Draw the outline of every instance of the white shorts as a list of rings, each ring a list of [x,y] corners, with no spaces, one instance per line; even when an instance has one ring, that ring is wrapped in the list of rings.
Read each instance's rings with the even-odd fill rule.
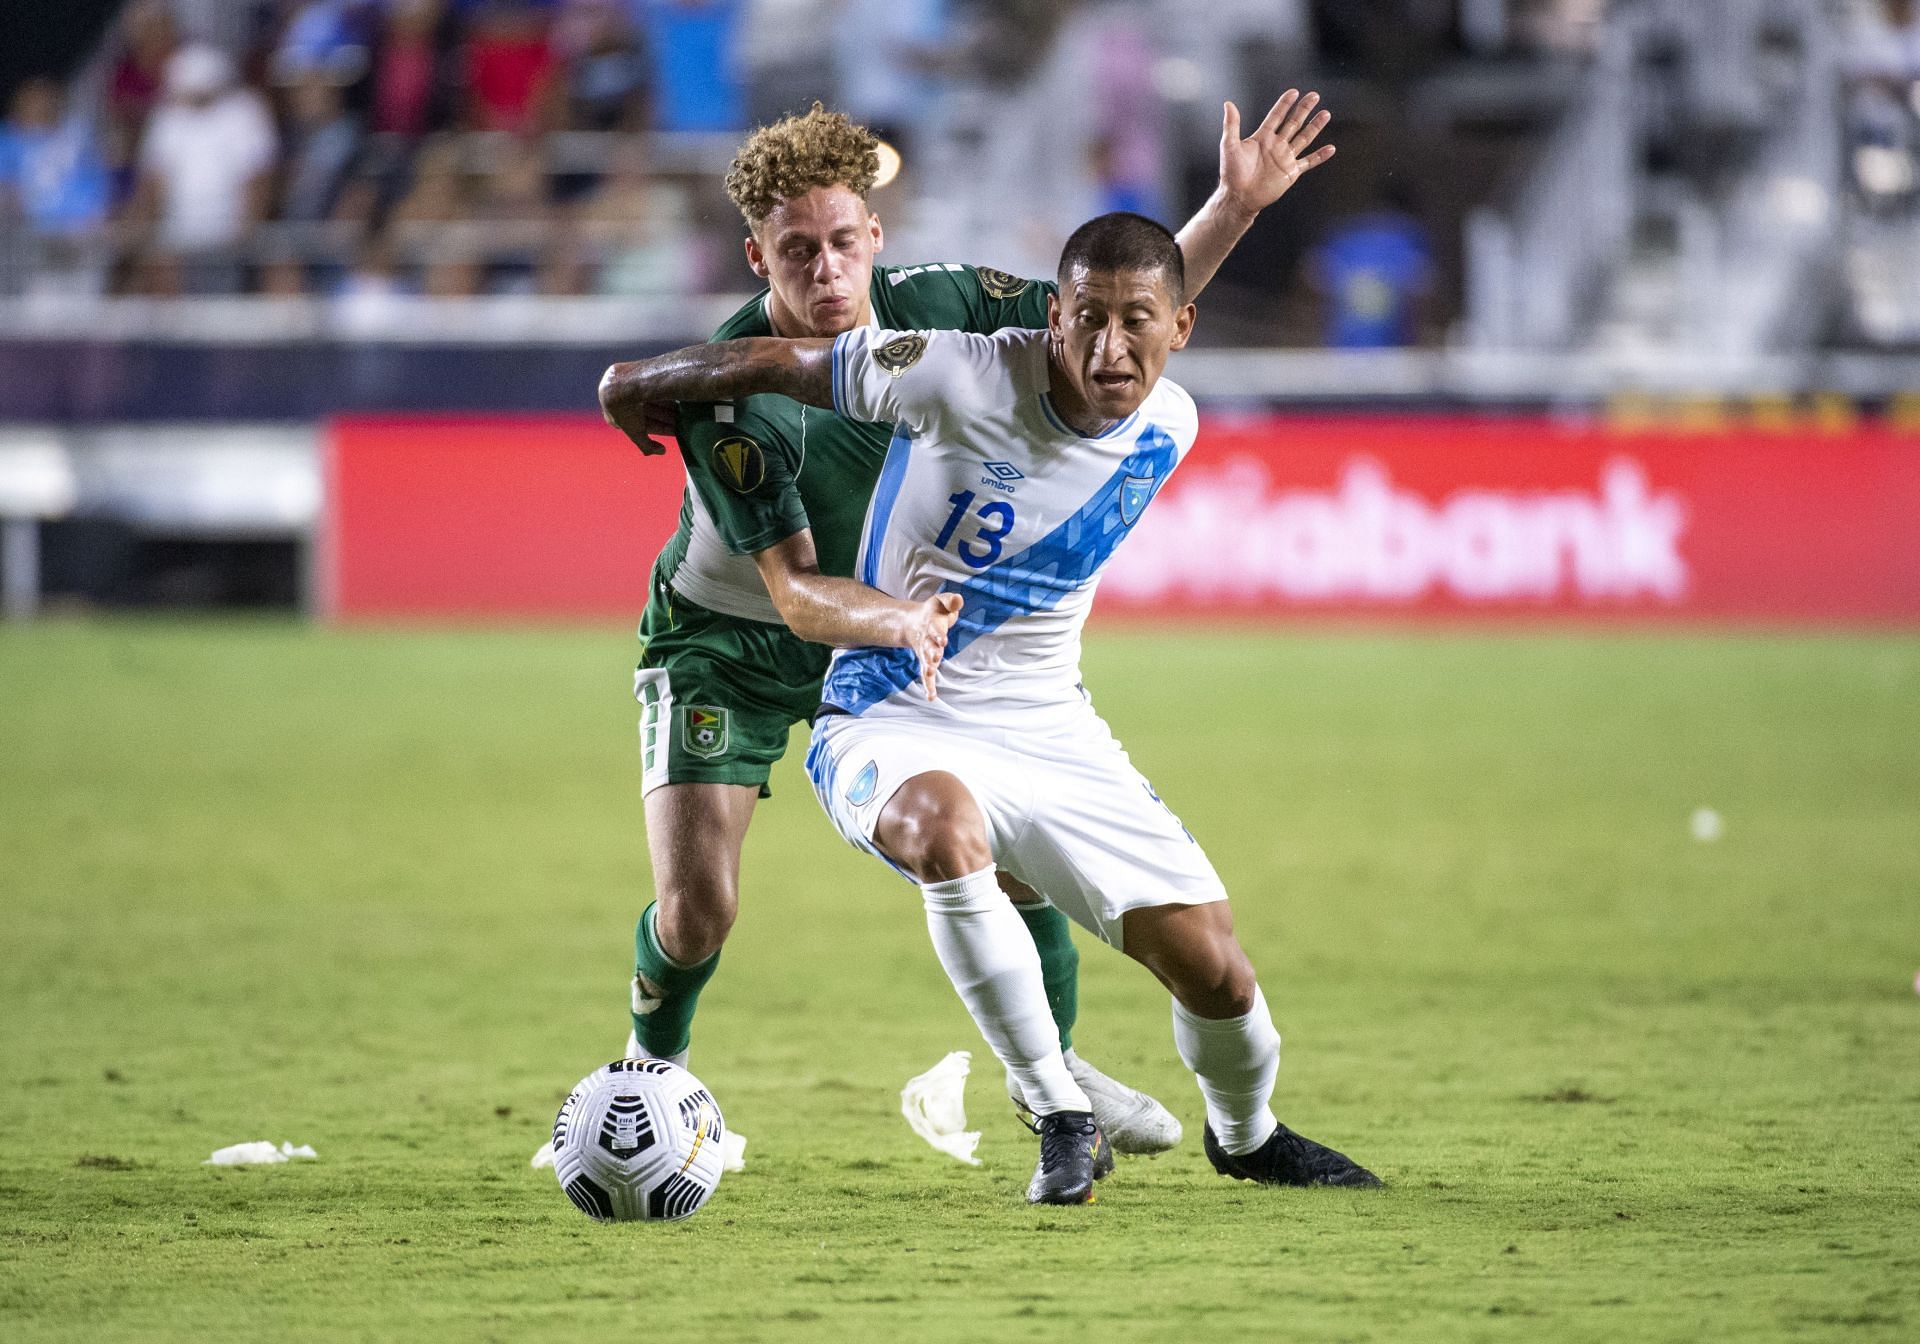
[[[882,810],[899,787],[914,776],[932,771],[950,772],[964,783],[984,816],[996,865],[1042,894],[1071,918],[1116,948],[1122,945],[1121,917],[1132,908],[1224,901],[1227,894],[1204,851],[1158,796],[1090,705],[1068,708],[1050,730],[999,731],[970,725],[963,727],[893,715],[829,715],[815,723],[806,765],[817,796],[842,836],[857,848],[883,858],[871,839]]]

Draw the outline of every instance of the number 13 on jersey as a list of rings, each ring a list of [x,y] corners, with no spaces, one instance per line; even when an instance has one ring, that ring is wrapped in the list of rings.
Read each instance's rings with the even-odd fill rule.
[[[969,567],[980,569],[993,564],[1002,554],[1002,542],[1015,525],[1015,512],[1010,502],[994,499],[980,505],[975,515],[980,525],[974,541],[961,540],[954,551]],[[949,496],[949,502],[953,507],[934,543],[936,548],[944,551],[961,522],[973,508],[977,495],[972,491],[961,491]]]

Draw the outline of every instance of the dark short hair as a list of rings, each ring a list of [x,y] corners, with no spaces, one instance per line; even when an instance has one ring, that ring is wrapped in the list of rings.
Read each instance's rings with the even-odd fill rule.
[[[1177,305],[1185,296],[1184,258],[1174,233],[1149,217],[1129,212],[1114,212],[1094,218],[1076,229],[1064,246],[1058,268],[1058,278],[1064,287],[1072,270],[1079,266],[1091,271],[1127,271],[1162,270]]]

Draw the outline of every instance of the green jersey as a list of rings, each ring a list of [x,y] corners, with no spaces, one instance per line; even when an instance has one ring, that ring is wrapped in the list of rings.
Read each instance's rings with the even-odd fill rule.
[[[751,556],[809,527],[823,573],[851,576],[865,515],[892,433],[892,425],[862,423],[779,396],[766,395],[727,404],[686,408],[679,420],[679,438],[689,480],[677,532],[662,552],[660,573],[678,593],[713,611],[762,622],[781,623]],[[1011,326],[1035,328],[1045,325],[1050,282],[1022,280],[1006,273],[957,263],[896,268],[876,267],[869,287],[874,324],[894,330],[951,329],[987,334]],[[764,291],[717,329],[714,340],[773,335]]]
[[[642,655],[634,689],[643,706],[641,733],[644,791],[666,784],[710,782],[765,787],[772,764],[784,753],[790,726],[812,715],[831,651],[787,631],[765,588],[753,555],[810,528],[823,573],[851,577],[868,506],[891,439],[893,426],[858,422],[778,396],[755,396],[734,402],[683,408],[676,426],[688,478],[678,529],[655,562],[651,599],[641,620]],[[874,269],[870,292],[874,322],[898,330],[955,329],[987,334],[1009,326],[1042,327],[1053,285],[959,264]],[[714,335],[716,340],[773,335],[765,292],[734,314]]]

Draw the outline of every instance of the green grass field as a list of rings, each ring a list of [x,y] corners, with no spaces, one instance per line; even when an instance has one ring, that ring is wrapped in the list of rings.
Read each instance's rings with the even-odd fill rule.
[[[1189,1125],[1180,1151],[1122,1165],[1093,1208],[1035,1211],[1021,1201],[1034,1145],[1003,1105],[993,1064],[933,961],[915,892],[835,838],[790,756],[750,838],[743,914],[697,1025],[693,1063],[749,1142],[749,1165],[687,1224],[595,1226],[528,1164],[567,1088],[623,1040],[631,925],[647,894],[625,632],[331,633],[286,623],[123,623],[0,629],[0,1338],[829,1340],[1909,1340],[1920,1328],[1920,639],[1104,633],[1089,645],[1087,676],[1109,721],[1217,861],[1286,1040],[1278,1112],[1381,1172],[1386,1192],[1274,1191],[1222,1182],[1198,1152],[1199,1097],[1173,1055],[1165,999],[1136,965],[1085,942],[1080,1043],[1087,1056],[1164,1097]],[[954,1047],[976,1051],[969,1113],[986,1131],[980,1170],[935,1155],[898,1117],[899,1085]],[[259,1138],[314,1144],[320,1161],[262,1169],[203,1169],[212,1148]],[[1688,820],[1703,805],[1726,818],[1718,843],[1695,841]]]

